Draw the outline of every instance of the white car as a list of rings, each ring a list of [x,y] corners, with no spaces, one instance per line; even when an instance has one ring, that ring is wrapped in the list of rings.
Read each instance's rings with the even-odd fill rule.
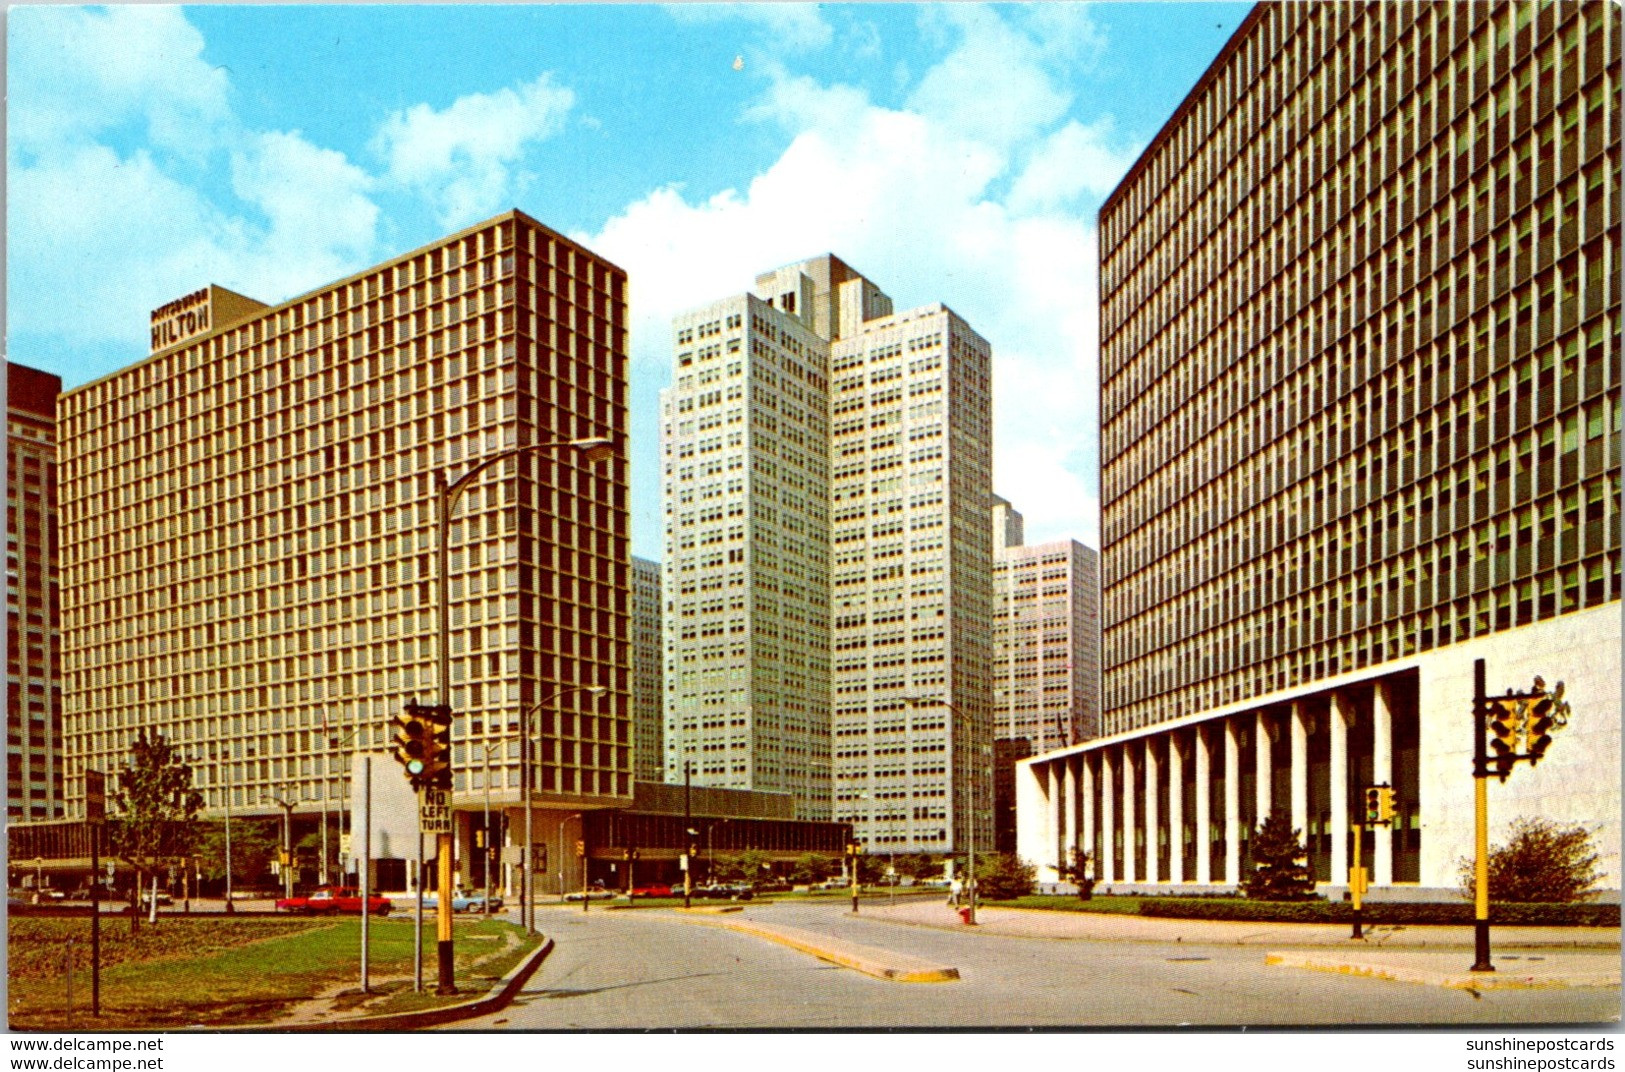
[[[615,898],[618,894],[612,891],[598,887],[585,891],[577,890],[566,893],[564,897],[565,901],[578,903],[584,900],[605,900]]]

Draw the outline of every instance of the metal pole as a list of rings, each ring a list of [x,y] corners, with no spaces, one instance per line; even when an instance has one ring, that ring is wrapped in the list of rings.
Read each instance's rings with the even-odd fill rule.
[[[417,853],[415,862],[416,872],[414,878],[415,900],[414,929],[414,992],[423,992],[423,884],[425,857],[425,848],[424,837],[420,828],[417,837]]]
[[[91,828],[92,872],[91,878],[92,920],[91,934],[92,950],[92,1017],[99,1017],[100,1003],[100,932],[101,898],[100,854],[101,824],[96,822]]]
[[[364,800],[368,820],[363,834],[361,880],[361,905],[360,987],[363,993],[369,992],[369,939],[371,881],[370,871],[371,855],[370,833],[372,825],[371,806],[372,800],[371,787],[371,755],[364,757]]]
[[[1487,795],[1488,770],[1486,736],[1486,676],[1484,659],[1476,659],[1474,665],[1474,690],[1473,713],[1475,799],[1475,959],[1470,969],[1474,972],[1494,972],[1490,956],[1489,891]]]
[[[531,887],[534,878],[533,845],[533,796],[532,792],[533,764],[531,756],[531,736],[529,722],[535,712],[525,713],[521,721],[522,792],[524,796],[525,816],[525,843],[522,849],[523,868],[521,892],[522,900],[522,922],[529,934],[535,934],[535,919],[534,892]]]
[[[328,769],[323,769],[322,774],[321,813],[321,859],[319,869],[319,885],[326,886],[329,882],[328,865],[329,859],[328,820],[329,813],[328,802]],[[324,768],[328,758],[324,749],[322,759]]]
[[[1349,872],[1349,882],[1352,905],[1352,930],[1351,939],[1363,939],[1362,899],[1364,874],[1363,859],[1363,828],[1361,823],[1355,822],[1353,826],[1355,861]]]
[[[228,914],[234,914],[232,878],[231,803],[233,790],[231,772],[232,765],[229,744],[227,748],[225,770],[225,906],[224,911]]]
[[[450,493],[443,470],[436,470],[434,477],[437,507],[437,609],[439,706],[444,710],[450,710],[449,681],[449,525]],[[452,880],[451,865],[452,847],[450,834],[437,835],[438,864],[437,932],[438,976],[437,993],[452,994],[457,992],[454,979],[454,953],[452,923]]]
[[[969,875],[967,881],[967,886],[969,893],[967,922],[972,925],[976,924],[976,913],[978,892],[976,860],[977,797],[979,766],[979,758],[973,761],[969,782],[970,807],[969,812],[969,825],[967,838]],[[950,710],[958,717],[958,710],[950,705]]]
[[[490,770],[491,746],[488,741],[485,745],[484,796],[484,824],[482,868],[484,872],[486,897],[484,907],[484,913],[488,918],[491,913],[491,899],[492,891],[490,857],[491,841],[490,822]]]
[[[694,865],[691,820],[691,761],[684,760],[684,828],[686,841],[684,847],[684,898],[685,908],[691,907],[692,887],[692,877]]]
[[[283,868],[283,874],[285,897],[292,898],[293,894],[292,876],[293,872],[293,857],[291,841],[291,823],[292,805],[288,802],[279,798],[278,802],[284,810],[284,844],[285,862]],[[288,792],[285,786],[283,792]]]

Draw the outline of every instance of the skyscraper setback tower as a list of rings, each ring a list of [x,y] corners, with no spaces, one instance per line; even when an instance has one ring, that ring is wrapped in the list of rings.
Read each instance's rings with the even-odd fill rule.
[[[8,768],[7,793],[8,817],[16,819],[51,819],[63,815],[63,715],[60,670],[60,652],[57,507],[58,481],[56,404],[62,385],[57,376],[8,361],[6,365],[7,411],[7,588],[8,678],[7,682]]]
[[[674,323],[675,381],[662,400],[667,530],[667,778],[680,781],[685,760],[706,784],[791,792],[803,817],[852,821],[860,839],[883,851],[946,851],[963,843],[973,766],[988,748],[990,413],[987,344],[940,304],[895,314],[889,297],[835,256],[824,256],[759,275],[754,291],[681,315]],[[964,714],[953,718],[944,698]]]
[[[301,822],[339,799],[346,754],[385,749],[390,718],[408,699],[435,699],[435,473],[454,479],[505,450],[589,438],[625,439],[625,273],[515,211],[274,307],[211,288],[155,313],[153,356],[62,396],[64,647],[71,792],[84,766],[116,769],[138,727],[160,730],[190,756],[211,813],[274,811],[277,798],[295,803]],[[468,487],[450,520],[450,673],[456,798],[482,804],[488,744],[495,806],[520,801],[520,719],[563,688],[602,684],[608,696],[546,704],[538,715],[537,802],[571,810],[626,802],[632,794],[625,463],[591,463],[569,448],[525,453],[493,465]],[[175,331],[157,322],[189,316]]]

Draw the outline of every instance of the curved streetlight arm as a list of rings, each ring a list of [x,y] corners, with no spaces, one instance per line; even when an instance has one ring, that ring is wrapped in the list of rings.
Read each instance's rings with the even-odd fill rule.
[[[445,508],[448,515],[463,491],[481,472],[498,463],[523,454],[573,448],[581,451],[589,461],[598,461],[614,451],[614,444],[610,439],[594,437],[586,439],[555,441],[512,448],[483,459],[445,487],[443,492]],[[444,481],[444,471],[437,471],[438,477]]]

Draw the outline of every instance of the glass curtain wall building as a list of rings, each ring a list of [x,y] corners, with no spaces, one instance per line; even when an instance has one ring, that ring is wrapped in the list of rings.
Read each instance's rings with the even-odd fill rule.
[[[1274,809],[1302,831],[1318,881],[1344,884],[1350,862],[1366,859],[1377,885],[1455,886],[1456,860],[1471,853],[1472,662],[1485,658],[1491,693],[1565,680],[1575,716],[1546,759],[1491,790],[1495,837],[1521,814],[1601,824],[1601,844],[1619,837],[1619,20],[1604,4],[1259,4],[1101,210],[1104,740],[1026,764],[1022,844],[1050,868],[1086,850],[1105,882],[1234,884],[1249,864],[1248,834]],[[1350,795],[1368,784],[1392,784],[1400,807],[1395,826],[1352,839]],[[1617,887],[1620,860],[1610,851],[1603,864]]]

